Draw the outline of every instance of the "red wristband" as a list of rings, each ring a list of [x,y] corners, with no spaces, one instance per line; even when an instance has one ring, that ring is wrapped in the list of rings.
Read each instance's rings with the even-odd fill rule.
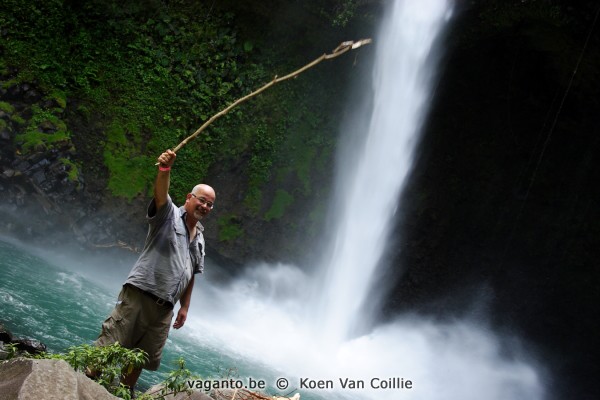
[[[159,170],[162,171],[170,171],[171,169],[171,167],[170,166],[164,167],[161,165],[159,165]]]

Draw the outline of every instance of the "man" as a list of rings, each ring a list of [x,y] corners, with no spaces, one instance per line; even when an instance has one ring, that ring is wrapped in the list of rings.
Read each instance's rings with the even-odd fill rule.
[[[159,367],[163,348],[167,339],[173,314],[174,305],[179,301],[180,305],[173,327],[178,330],[185,324],[190,304],[195,274],[202,272],[204,266],[205,244],[202,232],[203,228],[199,221],[209,214],[216,198],[215,191],[209,185],[199,184],[186,197],[185,205],[176,208],[168,194],[170,182],[170,171],[176,157],[174,151],[168,150],[158,157],[159,166],[154,188],[154,197],[148,208],[147,215],[149,229],[143,251],[130,272],[120,293],[115,309],[102,325],[102,331],[96,343],[99,347],[117,342],[127,348],[139,348],[148,353],[148,360],[143,368],[154,371]],[[122,383],[129,387],[132,391],[143,369],[136,369],[123,376]]]

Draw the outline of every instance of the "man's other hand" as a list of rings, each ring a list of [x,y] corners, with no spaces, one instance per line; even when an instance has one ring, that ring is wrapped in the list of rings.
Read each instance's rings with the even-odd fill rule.
[[[176,319],[173,325],[174,328],[177,329],[181,328],[184,325],[187,318],[187,309],[181,308],[180,308],[177,315]]]

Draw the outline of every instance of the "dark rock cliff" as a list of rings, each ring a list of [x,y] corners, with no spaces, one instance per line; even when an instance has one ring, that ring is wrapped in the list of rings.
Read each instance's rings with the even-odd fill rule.
[[[600,120],[598,113],[600,26],[593,26],[598,7],[587,2],[586,7],[569,9],[568,13],[557,19],[543,17],[550,7],[529,15],[525,6],[518,18],[493,24],[485,7],[473,7],[459,14],[446,44],[447,57],[412,178],[403,196],[403,212],[397,223],[395,246],[391,246],[388,277],[395,277],[384,314],[416,310],[445,319],[463,316],[486,320],[500,332],[523,336],[527,351],[539,355],[553,375],[548,385],[550,398],[596,398],[597,388],[591,383],[598,372],[594,332],[598,332],[598,269],[600,222],[598,182],[600,178],[599,148]],[[496,19],[507,10],[497,7]]]

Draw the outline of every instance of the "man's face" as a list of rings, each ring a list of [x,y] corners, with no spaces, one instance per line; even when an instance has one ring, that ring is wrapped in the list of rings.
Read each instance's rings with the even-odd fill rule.
[[[207,187],[202,186],[197,188],[194,193],[188,194],[185,206],[186,211],[194,216],[195,219],[200,220],[202,219],[212,210],[215,199],[215,194],[211,187]]]

